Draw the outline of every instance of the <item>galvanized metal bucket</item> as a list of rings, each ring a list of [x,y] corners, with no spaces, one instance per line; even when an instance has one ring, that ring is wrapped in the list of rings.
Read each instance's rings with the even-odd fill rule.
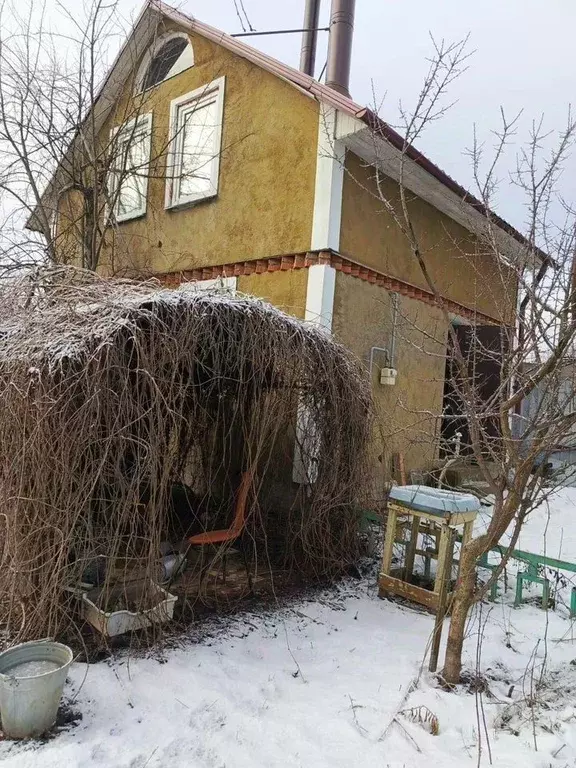
[[[55,722],[68,670],[73,660],[73,653],[68,646],[48,640],[40,640],[20,644],[0,654],[0,713],[5,737],[13,739],[23,739],[43,735]],[[49,662],[54,667],[47,671],[20,677],[17,669],[31,662]]]

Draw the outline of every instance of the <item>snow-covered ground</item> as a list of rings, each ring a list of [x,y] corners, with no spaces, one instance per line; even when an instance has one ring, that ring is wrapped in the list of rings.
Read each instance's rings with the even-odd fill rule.
[[[563,768],[576,765],[576,667],[570,663],[576,656],[573,627],[562,600],[555,611],[546,612],[533,604],[514,609],[511,604],[513,588],[498,604],[482,604],[471,621],[465,653],[466,668],[482,670],[488,690],[474,692],[474,686],[461,686],[456,693],[444,692],[428,674],[423,660],[433,625],[432,616],[377,597],[373,574],[363,579],[344,583],[332,590],[270,610],[247,611],[222,621],[200,642],[192,637],[159,659],[120,656],[113,661],[73,666],[65,693],[83,720],[44,743],[0,744],[0,758],[3,768],[101,767],[150,768],[338,767],[375,766],[398,768],[477,766],[480,748],[482,765],[492,764],[500,768]],[[520,547],[576,562],[576,532],[572,523],[576,507],[576,489],[564,489],[534,514],[522,535]],[[439,735],[429,733],[421,707],[426,707],[438,719]]]

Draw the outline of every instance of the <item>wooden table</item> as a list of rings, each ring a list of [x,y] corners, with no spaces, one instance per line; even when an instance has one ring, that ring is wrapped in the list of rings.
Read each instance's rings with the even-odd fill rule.
[[[450,585],[454,551],[454,544],[460,528],[463,527],[462,538],[463,547],[471,537],[477,511],[435,514],[431,512],[417,510],[394,501],[389,503],[382,566],[379,579],[379,593],[382,598],[391,593],[421,604],[434,612],[450,599]],[[425,556],[429,572],[430,559],[438,560],[433,589],[427,589],[412,583],[415,555]],[[404,564],[400,567],[392,567],[394,544],[401,544],[405,549]],[[422,534],[433,536],[435,540],[434,548],[424,550],[418,548],[418,537]],[[398,537],[406,530],[410,531],[408,540]]]

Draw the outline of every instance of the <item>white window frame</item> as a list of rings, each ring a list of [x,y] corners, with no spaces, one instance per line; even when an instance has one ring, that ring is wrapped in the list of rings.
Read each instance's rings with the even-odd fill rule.
[[[139,136],[141,131],[146,133],[144,147],[147,158],[140,172],[145,173],[143,187],[142,204],[139,208],[123,214],[119,214],[120,200],[120,193],[119,189],[120,177],[127,172],[126,170],[119,172],[115,166],[116,160],[113,161],[110,173],[111,185],[110,193],[114,201],[113,210],[115,221],[121,222],[141,217],[146,214],[151,148],[152,124],[152,113],[147,113],[137,117],[122,125],[114,127],[111,132],[111,140],[114,151],[117,152],[123,141],[123,135],[127,133],[127,141],[133,140]]]
[[[175,32],[168,32],[158,37],[154,43],[149,47],[144,56],[139,67],[135,80],[135,86],[134,91],[135,95],[143,92],[142,87],[147,73],[153,59],[165,44],[172,39],[177,38],[185,39],[188,43],[191,56],[191,60],[168,77],[145,90],[150,90],[195,65],[194,49],[190,37],[186,32]]]
[[[222,144],[222,134],[225,82],[225,75],[170,102],[169,150],[167,158],[166,175],[165,209],[173,209],[214,197],[218,194],[220,159]],[[179,189],[182,164],[182,148],[183,134],[179,125],[181,115],[186,113],[188,107],[200,108],[206,103],[216,100],[216,122],[214,134],[214,155],[210,163],[210,188],[204,192],[200,192],[189,195],[180,195]]]

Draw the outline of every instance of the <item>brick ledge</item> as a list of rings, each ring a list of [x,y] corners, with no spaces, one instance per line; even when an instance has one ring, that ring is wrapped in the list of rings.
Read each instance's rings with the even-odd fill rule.
[[[337,253],[327,251],[310,252],[258,259],[194,269],[159,273],[154,276],[167,286],[174,286],[186,281],[196,281],[226,277],[231,277],[307,268],[317,264],[325,264],[333,266],[335,270],[405,296],[436,307],[438,302],[431,292],[357,263]],[[444,298],[445,307],[449,311],[478,323],[499,324],[499,320],[491,316],[461,304],[450,299]]]

